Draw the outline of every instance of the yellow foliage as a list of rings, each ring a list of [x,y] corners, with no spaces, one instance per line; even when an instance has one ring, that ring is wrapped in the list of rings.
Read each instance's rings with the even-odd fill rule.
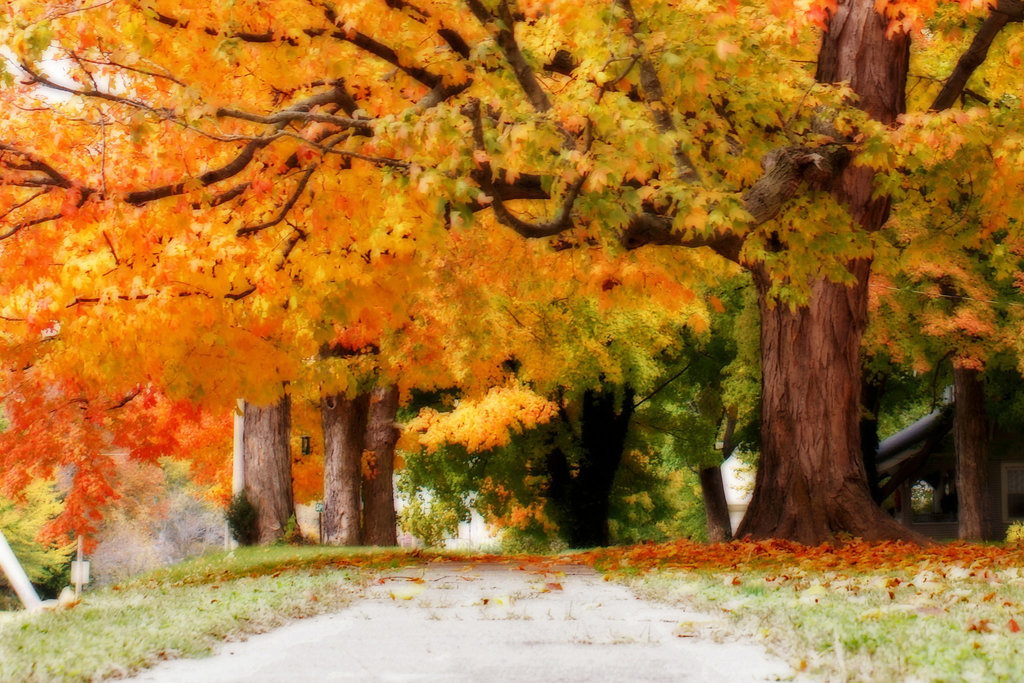
[[[479,452],[506,445],[511,441],[512,436],[550,421],[558,412],[557,404],[534,393],[516,381],[510,381],[506,386],[491,388],[481,399],[464,399],[451,411],[442,413],[428,408],[422,410],[418,416],[406,424],[400,446],[406,450],[424,448],[431,452],[446,443],[463,445],[469,452]]]

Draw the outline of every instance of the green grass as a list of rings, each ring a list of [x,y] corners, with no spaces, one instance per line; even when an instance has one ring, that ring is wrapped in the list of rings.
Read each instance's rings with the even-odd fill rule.
[[[831,681],[1015,681],[1021,679],[1020,652],[1024,647],[1024,631],[1016,632],[1016,625],[1024,629],[1024,573],[1016,569],[975,571],[959,566],[931,566],[912,572],[840,573],[799,568],[768,572],[736,572],[664,571],[628,579],[635,588],[652,597],[723,615],[726,632],[757,638],[800,671],[806,671]]]
[[[89,681],[127,674],[167,658],[204,656],[220,643],[273,628],[291,620],[343,608],[375,569],[399,566],[415,560],[411,554],[354,549],[282,546],[244,549],[207,556],[162,569],[117,586],[84,593],[83,603],[73,609],[32,615],[22,612],[0,613],[0,681]]]

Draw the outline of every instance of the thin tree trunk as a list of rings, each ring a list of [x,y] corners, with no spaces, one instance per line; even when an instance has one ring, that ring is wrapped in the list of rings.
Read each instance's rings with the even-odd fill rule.
[[[956,367],[954,373],[955,406],[954,437],[956,456],[956,482],[958,501],[958,535],[961,540],[979,541],[987,539],[990,532],[990,516],[987,503],[988,423],[985,407],[984,385],[979,370]]]
[[[860,447],[859,418],[860,381],[859,348],[866,322],[869,258],[847,264],[855,284],[849,286],[818,277],[809,283],[810,295],[807,305],[794,309],[770,300],[771,277],[763,267],[753,267],[762,318],[761,345],[763,381],[762,396],[761,455],[752,501],[736,536],[781,537],[815,545],[843,532],[869,539],[907,538],[925,543],[925,539],[897,523],[877,506],[870,495]],[[848,82],[858,97],[858,105],[876,120],[891,124],[904,109],[910,38],[898,32],[887,38],[887,21],[876,12],[874,0],[847,0],[838,4],[819,51],[817,79],[825,83]],[[873,170],[865,166],[849,166],[835,181],[830,192],[849,212],[857,230],[878,231],[889,215],[889,199],[874,196]]]
[[[625,440],[633,410],[633,391],[626,390],[620,409],[616,412],[616,398],[613,392],[587,391],[584,396],[581,424],[581,456],[578,470],[570,488],[570,522],[568,532],[570,546],[578,548],[609,545],[610,540],[608,518],[611,491],[618,468],[621,462]]]
[[[871,381],[862,381],[860,428],[862,457],[866,472],[869,490],[873,499],[880,505],[884,500],[879,487],[879,478],[877,468],[877,457],[880,441],[878,431],[878,416],[884,388],[884,378],[881,382]]]
[[[244,403],[243,456],[245,491],[247,498],[257,509],[257,541],[262,544],[274,542],[282,536],[289,520],[295,514],[292,486],[290,445],[290,397],[286,393],[277,404],[265,407],[256,406],[248,402]]]
[[[732,527],[721,469],[721,465],[701,469],[699,473],[705,510],[707,532],[709,542],[713,543],[726,542],[732,539]],[[722,461],[727,460],[735,450],[734,436],[738,418],[731,412],[727,411],[725,417],[725,426],[722,444]]]
[[[367,460],[362,472],[363,523],[362,543],[366,545],[381,546],[397,546],[396,518],[393,479],[395,446],[400,433],[395,422],[399,405],[399,396],[397,386],[375,388],[371,393],[365,441]]]
[[[722,473],[720,465],[700,469],[700,479],[702,488],[706,517],[708,541],[712,543],[728,542],[732,537],[732,532]]]
[[[559,526],[562,537],[573,548],[604,546],[610,542],[608,518],[611,491],[618,468],[621,462],[628,426],[634,410],[632,391],[627,389],[618,412],[614,392],[587,390],[583,398],[578,462],[572,466],[565,452],[557,445],[545,455],[549,481],[546,493],[550,503],[549,510]],[[562,412],[562,419],[567,421],[568,417]]]
[[[369,394],[361,394],[351,399],[339,394],[321,396],[321,413],[324,441],[324,492],[323,543],[352,546],[361,544],[361,463],[365,440]]]

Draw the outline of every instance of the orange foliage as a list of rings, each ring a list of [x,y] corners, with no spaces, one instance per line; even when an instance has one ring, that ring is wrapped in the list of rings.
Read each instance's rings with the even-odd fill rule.
[[[1002,547],[958,542],[924,547],[904,542],[867,542],[856,540],[844,543],[807,546],[785,540],[743,541],[706,545],[685,540],[672,543],[649,544],[601,549],[587,552],[577,557],[606,571],[647,571],[670,568],[698,570],[782,570],[788,567],[805,567],[809,569],[850,572],[918,570],[924,563],[937,572],[943,567],[959,566],[981,575],[990,570],[1023,566],[1024,562],[1024,547]]]

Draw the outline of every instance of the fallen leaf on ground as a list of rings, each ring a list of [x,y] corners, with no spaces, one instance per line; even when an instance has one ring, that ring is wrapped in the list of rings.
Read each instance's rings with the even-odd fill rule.
[[[397,586],[390,591],[390,597],[394,600],[410,600],[424,591],[425,587],[420,584],[413,583],[409,585]]]

